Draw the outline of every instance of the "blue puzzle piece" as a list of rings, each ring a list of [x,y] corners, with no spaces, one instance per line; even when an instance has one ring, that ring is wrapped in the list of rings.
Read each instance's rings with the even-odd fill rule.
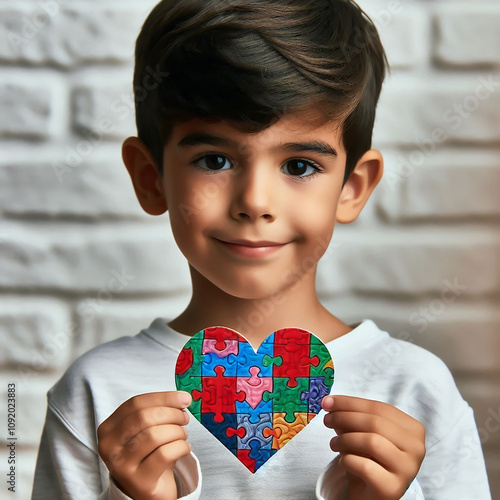
[[[228,355],[230,356],[220,357],[214,353],[207,353],[203,355],[202,368],[202,376],[207,377],[205,376],[214,377],[218,375],[215,371],[215,367],[219,366],[223,366],[225,368],[224,375],[226,377],[237,377],[237,357],[233,354]]]
[[[229,436],[227,430],[232,429],[236,431],[238,426],[237,418],[237,414],[231,413],[223,413],[222,415],[224,420],[221,424],[214,421],[215,413],[201,413],[201,422],[219,441],[236,455],[237,455],[238,441],[238,437],[236,434]]]
[[[236,410],[238,414],[248,414],[250,422],[253,424],[260,422],[260,415],[267,413],[272,413],[273,409],[272,404],[272,400],[266,401],[261,401],[256,408],[252,408],[249,403],[245,400],[246,401],[236,401]]]
[[[264,345],[271,344],[269,345],[274,346],[274,336],[275,336],[274,332],[268,336],[262,343],[261,346]]]
[[[276,449],[264,449],[260,448],[259,441],[254,439],[249,442],[252,451],[249,453],[249,457],[255,460],[255,469],[256,471],[269,460],[270,457],[274,455],[277,451]]]
[[[265,437],[264,434],[264,429],[267,428],[272,431],[273,429],[273,417],[271,412],[267,414],[261,414],[261,421],[256,425],[250,421],[250,415],[240,414],[237,416],[238,428],[242,428],[245,429],[245,433],[244,437],[238,437],[238,449],[251,449],[250,442],[256,442],[261,449],[271,449],[272,443],[272,435]]]
[[[311,377],[310,379],[309,392],[303,392],[300,396],[302,401],[308,400],[308,411],[311,412],[318,413],[321,409],[321,405],[322,399],[330,393],[331,386],[325,384],[325,377]]]
[[[260,377],[273,377],[272,363],[268,364],[268,366],[264,366],[263,359],[266,354],[271,358],[274,358],[273,345],[265,343],[261,345],[257,354],[253,349],[250,343],[246,342],[240,342],[239,347],[239,355],[237,359],[238,365],[237,371],[238,369],[237,377],[251,377],[250,369],[252,366],[256,366],[260,368]]]

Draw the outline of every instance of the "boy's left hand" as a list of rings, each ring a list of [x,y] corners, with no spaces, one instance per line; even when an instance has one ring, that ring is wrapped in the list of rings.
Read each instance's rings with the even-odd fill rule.
[[[340,453],[339,465],[345,469],[349,486],[349,500],[399,500],[418,473],[426,452],[425,445],[425,427],[421,423],[395,407],[383,402],[348,396],[336,395],[324,397],[322,407],[328,412],[324,418],[324,424],[338,433],[330,442],[331,449]]]

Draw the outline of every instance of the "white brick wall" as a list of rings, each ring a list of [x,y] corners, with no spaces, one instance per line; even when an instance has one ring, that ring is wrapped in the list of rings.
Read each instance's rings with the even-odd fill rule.
[[[29,499],[37,448],[44,417],[46,392],[76,357],[92,347],[122,335],[134,335],[156,316],[174,317],[188,302],[190,285],[187,266],[170,233],[167,216],[151,218],[141,210],[121,160],[121,140],[135,134],[131,87],[134,42],[143,21],[156,1],[78,0],[0,0],[0,367],[1,395],[5,398],[8,381],[18,384],[18,498]],[[347,323],[370,317],[393,335],[408,339],[436,353],[448,364],[465,399],[473,406],[487,461],[493,498],[500,498],[500,381],[498,365],[500,350],[500,265],[500,169],[500,8],[497,1],[361,0],[379,26],[393,69],[382,94],[374,140],[386,159],[386,174],[359,219],[349,226],[337,226],[331,250],[320,263],[318,284],[324,304]],[[6,424],[5,405],[1,404],[0,427]],[[6,469],[6,460],[0,455],[0,471]],[[0,431],[2,455],[6,436]]]

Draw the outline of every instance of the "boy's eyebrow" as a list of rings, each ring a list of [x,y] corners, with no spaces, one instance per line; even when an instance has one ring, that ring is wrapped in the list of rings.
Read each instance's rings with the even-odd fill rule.
[[[329,144],[323,141],[316,140],[307,142],[282,144],[271,148],[271,153],[274,153],[279,150],[290,152],[303,152],[305,151],[317,153],[321,155],[338,157],[337,151]],[[178,143],[178,147],[186,148],[201,145],[226,146],[237,148],[239,143],[230,139],[206,133],[196,132],[187,135]]]

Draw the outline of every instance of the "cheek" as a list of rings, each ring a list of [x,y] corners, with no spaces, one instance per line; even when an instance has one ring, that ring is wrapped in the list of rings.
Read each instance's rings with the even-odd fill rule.
[[[331,193],[318,193],[313,203],[307,204],[303,204],[299,209],[294,211],[293,222],[297,224],[295,228],[302,237],[303,241],[306,245],[302,247],[306,256],[313,256],[318,261],[328,249],[333,235],[336,217],[335,194],[331,195]]]
[[[197,247],[212,231],[220,229],[221,223],[227,216],[227,210],[224,197],[220,195],[220,190],[216,191],[206,183],[177,183],[172,186],[171,195],[172,204],[169,199],[170,223],[177,243],[181,250],[185,247],[187,251],[190,246]]]
[[[203,216],[204,208],[201,199],[195,196],[195,191],[191,191],[181,184],[173,182],[170,186],[170,192],[168,198],[168,210],[170,223],[175,240],[179,248],[183,251],[191,246],[191,241],[200,223],[200,216]]]
[[[316,193],[309,202],[303,202],[294,206],[293,211],[292,224],[294,224],[304,232],[311,234],[322,234],[331,229],[335,222],[336,208],[334,195],[320,193]]]
[[[195,218],[202,220],[220,216],[225,205],[226,191],[221,176],[215,175],[211,176],[197,173],[193,173],[172,183],[170,195],[174,201],[174,210],[176,206],[181,206],[189,208]]]
[[[178,229],[185,225],[194,223],[199,216],[203,213],[204,205],[203,197],[199,193],[199,188],[195,185],[191,185],[181,178],[172,177],[169,181],[167,199],[172,226]]]

